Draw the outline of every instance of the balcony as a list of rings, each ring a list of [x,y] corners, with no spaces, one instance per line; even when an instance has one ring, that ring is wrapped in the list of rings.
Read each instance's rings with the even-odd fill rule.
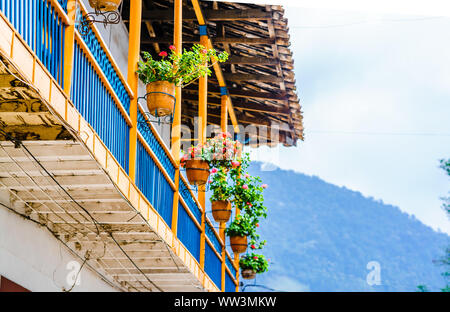
[[[101,277],[123,291],[236,291],[239,278],[236,262],[225,247],[224,240],[206,214],[204,205],[199,200],[179,170],[178,163],[141,105],[137,101],[138,93],[130,87],[96,25],[89,25],[87,31],[79,23],[89,10],[79,1],[75,13],[68,8],[73,0],[33,0],[27,5],[21,0],[0,0],[0,130],[0,188],[8,191],[14,210],[23,216],[46,227],[57,239],[64,242],[72,252]],[[187,94],[185,98],[192,100],[194,96]],[[137,136],[133,140],[133,129]]]
[[[177,238],[171,233],[175,164],[167,148],[140,108],[137,149],[137,174],[136,185],[127,175],[129,160],[128,147],[130,122],[129,111],[131,92],[96,30],[86,39],[75,30],[73,75],[70,97],[62,90],[64,76],[63,39],[67,17],[62,6],[55,2],[37,1],[36,12],[20,5],[21,1],[13,2],[11,8],[1,3],[1,50],[3,85],[1,115],[5,132],[24,143],[24,148],[17,148],[3,136],[1,156],[2,171],[1,186],[15,192],[16,207],[53,228],[54,234],[68,240],[74,251],[82,256],[87,251],[95,258],[104,246],[95,247],[100,238],[107,248],[105,256],[90,261],[97,270],[102,271],[125,290],[178,291],[218,290],[222,288],[222,243],[214,232],[215,247],[208,239],[206,267],[205,271],[199,267],[201,227],[201,209],[191,191],[181,193],[178,216],[179,232]],[[228,254],[226,283],[228,291],[234,291],[236,270]],[[30,25],[40,25],[49,32],[42,39]],[[41,14],[50,17],[41,25],[35,18]],[[183,178],[179,188],[189,189]],[[15,19],[13,11],[18,12],[19,19]],[[50,44],[49,50],[41,48]]]

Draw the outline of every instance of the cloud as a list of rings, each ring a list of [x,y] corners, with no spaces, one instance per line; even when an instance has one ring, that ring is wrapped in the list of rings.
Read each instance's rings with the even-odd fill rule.
[[[306,139],[296,148],[261,149],[257,155],[259,160],[272,162],[284,169],[291,169],[311,175],[317,175],[329,182],[352,189],[400,207],[404,211],[414,214],[422,222],[450,233],[450,223],[441,208],[440,196],[445,196],[450,188],[448,177],[438,167],[438,159],[450,156],[450,124],[447,119],[450,114],[450,63],[447,58],[450,53],[450,37],[444,30],[448,28],[450,19],[436,19],[393,22],[400,16],[381,16],[374,22],[359,24],[353,23],[368,20],[365,14],[308,9],[286,8],[286,14],[289,19],[290,32],[295,64],[297,87],[303,109]],[[306,25],[348,24],[352,26],[323,28],[302,28]]]

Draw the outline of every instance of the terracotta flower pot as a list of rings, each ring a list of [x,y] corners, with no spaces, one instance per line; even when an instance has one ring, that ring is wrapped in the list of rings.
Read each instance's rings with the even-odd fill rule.
[[[116,11],[121,3],[123,1],[121,0],[89,0],[89,3],[91,7],[100,11]]]
[[[251,269],[244,269],[242,270],[241,271],[241,275],[243,278],[248,280],[253,279],[256,277],[256,272]]]
[[[146,88],[147,92],[147,105],[149,112],[153,115],[157,117],[169,115],[173,113],[175,102],[175,84],[167,81],[157,81],[147,84]]]
[[[193,185],[205,185],[208,180],[210,172],[209,171],[209,165],[206,161],[202,160],[191,159],[186,161],[186,166],[185,164],[186,171],[186,175],[190,184]]]
[[[247,249],[248,244],[247,240],[247,236],[231,236],[230,239],[230,244],[233,251],[233,252],[238,253],[242,253],[246,251]]]
[[[230,219],[231,215],[231,203],[228,201],[223,200],[221,201],[213,201],[212,204],[212,214],[213,216],[215,221],[221,223],[225,223]]]

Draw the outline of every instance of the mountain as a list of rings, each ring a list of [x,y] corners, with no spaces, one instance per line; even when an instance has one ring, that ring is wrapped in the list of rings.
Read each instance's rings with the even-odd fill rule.
[[[269,171],[261,170],[261,163],[257,163],[248,170],[251,174],[260,176],[269,187],[265,192],[265,203],[269,210],[267,219],[261,222],[259,233],[268,242],[263,252],[271,260],[269,272],[257,276],[256,282],[244,280],[244,284],[256,284],[280,290],[293,291],[415,291],[417,285],[426,284],[430,290],[437,291],[444,286],[444,281],[440,274],[442,269],[433,264],[433,260],[441,257],[450,240],[447,234],[437,232],[417,220],[414,216],[406,214],[395,207],[374,199],[365,197],[360,193],[328,183],[317,177],[279,169]],[[365,279],[374,267],[366,268],[371,261],[379,262],[381,285],[369,285]],[[265,291],[263,288],[248,286],[244,291]]]

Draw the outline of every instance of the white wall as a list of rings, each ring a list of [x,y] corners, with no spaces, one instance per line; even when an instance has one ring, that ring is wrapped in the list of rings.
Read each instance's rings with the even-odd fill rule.
[[[72,273],[74,277],[77,270],[73,268],[69,269],[65,266],[74,261],[81,265],[82,261],[71,254],[66,247],[55,238],[47,229],[12,212],[0,205],[0,275],[4,276],[10,280],[32,291],[57,292],[70,288],[74,283],[67,283],[67,276]],[[96,291],[109,292],[117,290],[105,282],[95,273],[84,265],[79,275],[80,285],[75,286],[72,291]],[[0,189],[0,202],[10,207],[8,192]]]
[[[128,48],[129,38],[128,31],[124,23],[120,22],[119,24],[113,25],[107,25],[106,29],[102,23],[97,23],[96,25],[110,51],[121,71],[124,77],[127,77],[128,67]],[[159,125],[156,123],[152,123],[168,147],[170,147],[170,133],[171,129],[170,125]],[[146,94],[145,85],[140,82],[139,81],[138,96],[142,97]],[[82,0],[89,12],[94,12],[89,5],[88,0]],[[140,99],[139,102],[147,112],[147,108],[144,99]],[[140,30],[143,32],[147,31],[144,27]],[[156,120],[155,118],[151,118],[152,120]]]

